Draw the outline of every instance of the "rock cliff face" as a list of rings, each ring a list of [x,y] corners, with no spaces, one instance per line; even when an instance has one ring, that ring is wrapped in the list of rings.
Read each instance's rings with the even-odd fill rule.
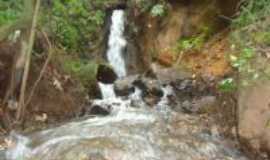
[[[257,153],[266,152],[270,153],[270,98],[270,82],[261,82],[241,90],[239,96],[238,101],[239,113],[238,111],[239,123],[239,135],[243,143],[257,152]]]
[[[237,1],[230,0],[225,2],[220,0],[209,0],[197,1],[199,0],[184,1],[171,0],[169,3],[167,13],[164,17],[154,17],[147,13],[138,14],[136,8],[130,11],[129,17],[133,17],[134,21],[136,27],[137,25],[137,32],[135,38],[142,56],[143,62],[148,66],[152,60],[156,58],[162,64],[167,65],[171,65],[173,59],[172,55],[173,55],[172,51],[175,47],[177,42],[180,38],[193,36],[201,32],[205,28],[211,28],[211,33],[216,33],[227,27],[229,23],[228,18],[235,13]]]

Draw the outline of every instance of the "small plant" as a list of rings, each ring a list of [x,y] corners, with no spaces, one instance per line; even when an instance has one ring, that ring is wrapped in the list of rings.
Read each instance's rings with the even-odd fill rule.
[[[204,36],[201,36],[200,34],[200,36],[188,38],[183,38],[179,40],[177,44],[176,49],[179,53],[179,51],[185,52],[191,50],[199,50],[202,46],[204,44],[205,40]]]
[[[253,49],[251,48],[243,48],[239,56],[238,57],[233,55],[230,56],[231,65],[236,68],[240,71],[242,71],[246,70],[248,65],[250,61],[255,55],[255,53]]]
[[[64,71],[70,74],[75,78],[79,80],[83,85],[83,86],[87,87],[88,86],[92,83],[96,81],[96,77],[98,65],[95,62],[83,60],[78,59],[76,60],[65,60],[64,63]]]
[[[151,10],[151,12],[150,12],[153,17],[161,17],[165,15],[166,11],[165,7],[163,7],[165,6],[161,4],[157,4],[153,6]]]
[[[161,17],[165,15],[166,13],[166,7],[168,2],[165,0],[129,0],[131,1],[127,1],[129,2],[136,6],[140,9],[140,12],[145,13],[149,13],[152,15],[150,16],[157,17]]]
[[[194,36],[185,38],[182,38],[177,42],[176,47],[176,52],[184,52],[192,50],[200,50],[203,45],[204,45],[206,41],[209,37],[209,36],[212,32],[209,26],[203,26],[199,28],[200,33]]]
[[[148,12],[151,8],[153,5],[154,4],[152,0],[137,0],[135,1],[135,5],[137,5],[139,7],[141,12]],[[131,2],[133,2],[132,0]]]
[[[236,87],[236,84],[234,79],[232,78],[227,78],[223,80],[218,84],[218,86],[219,90],[223,92],[231,92],[235,91]]]

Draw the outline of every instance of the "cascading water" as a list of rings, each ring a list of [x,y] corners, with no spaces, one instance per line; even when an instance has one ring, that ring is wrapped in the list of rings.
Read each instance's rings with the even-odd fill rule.
[[[113,11],[111,20],[112,20],[111,28],[110,33],[108,45],[107,58],[110,64],[113,68],[119,78],[125,77],[126,75],[125,61],[124,60],[122,56],[124,48],[125,48],[127,43],[124,37],[125,24],[125,20],[124,11],[122,10],[117,10]]]
[[[102,97],[103,99],[116,98],[116,96],[114,90],[114,85],[112,84],[104,84],[100,82],[98,84],[101,91]]]
[[[111,21],[112,21],[109,38],[108,44],[107,59],[109,63],[117,74],[118,78],[126,77],[126,73],[125,62],[122,55],[127,42],[126,41],[124,37],[124,32],[125,20],[124,11],[122,10],[114,10],[112,14]],[[112,98],[116,98],[113,87],[113,84],[104,84],[100,82],[99,81],[99,86],[102,94],[102,98],[105,99]]]
[[[6,159],[9,160],[104,160],[218,160],[248,160],[235,149],[227,146],[221,139],[206,132],[198,126],[193,126],[200,123],[200,119],[170,110],[168,98],[173,92],[170,86],[163,87],[163,96],[158,104],[154,108],[148,107],[143,102],[141,97],[142,93],[140,89],[136,88],[134,93],[128,96],[128,100],[122,100],[122,98],[116,96],[113,90],[113,84],[105,84],[99,83],[103,96],[103,100],[95,100],[94,103],[98,105],[108,105],[112,107],[112,112],[109,116],[103,117],[95,117],[82,121],[69,123],[61,126],[32,134],[25,137],[14,134],[11,135],[11,140],[15,143],[6,152]],[[115,10],[112,15],[112,23],[107,56],[109,62],[117,74],[119,78],[126,76],[125,64],[122,56],[122,52],[127,42],[123,39],[124,24],[124,10]]]

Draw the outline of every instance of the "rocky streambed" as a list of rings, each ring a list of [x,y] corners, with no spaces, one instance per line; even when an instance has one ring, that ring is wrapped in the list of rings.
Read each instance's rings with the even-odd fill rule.
[[[72,122],[46,130],[25,135],[25,136],[11,132],[10,139],[11,144],[5,154],[6,160],[15,160],[19,159],[28,160],[118,160],[141,160],[145,159],[158,160],[222,160],[247,160],[237,147],[237,143],[223,137],[214,118],[207,114],[207,110],[217,106],[217,98],[211,91],[211,87],[204,85],[198,80],[186,73],[182,73],[174,74],[174,78],[170,80],[166,75],[167,79],[157,78],[161,75],[152,70],[152,74],[129,76],[115,81],[115,93],[120,96],[103,99],[97,99],[92,101],[85,107],[84,116],[81,120]]]

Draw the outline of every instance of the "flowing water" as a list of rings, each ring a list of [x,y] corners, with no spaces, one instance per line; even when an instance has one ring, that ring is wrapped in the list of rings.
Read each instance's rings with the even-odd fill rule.
[[[94,103],[101,106],[106,105],[110,106],[111,112],[110,116],[100,117],[93,117],[86,120],[70,123],[54,128],[31,134],[26,136],[22,136],[15,133],[11,133],[10,137],[14,144],[6,152],[6,159],[9,160],[247,160],[237,149],[229,146],[223,138],[205,131],[205,128],[200,126],[200,120],[198,117],[175,112],[170,109],[168,96],[173,94],[172,88],[168,86],[163,87],[163,96],[158,104],[154,107],[149,107],[142,101],[140,89],[136,88],[134,93],[125,98],[116,96],[113,90],[113,84],[106,84],[99,83],[103,96],[103,100],[95,100]],[[112,15],[112,22],[111,31],[109,39],[109,49],[107,53],[108,60],[119,77],[124,77],[126,73],[124,60],[122,56],[123,47],[127,44],[123,37],[124,27],[124,11],[120,10],[115,10]]]
[[[112,20],[111,28],[108,45],[109,47],[107,53],[107,58],[110,64],[111,65],[118,76],[119,78],[127,76],[126,75],[126,71],[125,62],[122,56],[124,48],[125,48],[127,43],[124,37],[125,21],[124,11],[122,10],[115,10],[112,15],[111,22]]]

